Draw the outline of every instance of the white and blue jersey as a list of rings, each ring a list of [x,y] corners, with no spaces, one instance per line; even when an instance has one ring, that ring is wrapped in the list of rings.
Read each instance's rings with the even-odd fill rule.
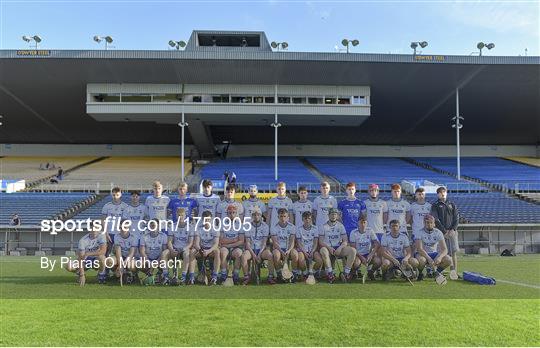
[[[319,196],[314,199],[312,208],[316,213],[316,218],[315,225],[318,227],[322,227],[328,220],[328,212],[330,208],[337,208],[337,200],[332,196],[325,197]]]
[[[191,222],[192,214],[193,210],[197,208],[198,204],[196,200],[192,198],[188,197],[182,198],[177,197],[170,199],[167,209],[171,211],[171,216],[173,221],[176,222],[177,218],[177,208],[185,208],[185,217],[190,219]]]
[[[243,207],[244,211],[245,217],[252,217],[252,214],[255,209],[259,208],[262,215],[266,212],[266,206],[264,202],[258,199],[252,199],[250,198],[242,202]]]
[[[381,242],[381,246],[385,247],[392,255],[395,258],[399,260],[403,259],[406,254],[405,248],[410,247],[410,242],[408,237],[405,234],[401,233],[395,238],[391,233],[386,233],[382,238]]]
[[[328,245],[335,249],[339,248],[341,246],[343,238],[347,238],[345,227],[344,228],[343,224],[337,221],[333,225],[330,221],[326,221],[328,222],[324,224],[319,228],[319,240],[321,240]]]
[[[155,235],[155,232],[151,232],[143,235],[140,240],[140,246],[143,247],[144,245],[147,257],[151,260],[155,260],[159,259],[162,251],[166,248],[167,242],[167,237],[165,233],[160,232]]]
[[[431,204],[427,202],[420,204],[416,202],[413,202],[410,207],[410,212],[412,219],[411,228],[412,226],[412,232],[413,236],[419,231],[424,228],[424,217],[431,213]]]
[[[234,224],[230,223],[232,224],[228,228],[222,227],[221,233],[220,234],[220,238],[224,239],[233,240],[237,239],[241,236],[245,234],[245,232],[241,225],[239,230],[235,228]]]
[[[307,229],[304,225],[300,225],[302,226],[297,227],[296,236],[297,241],[301,241],[305,252],[310,253],[315,250],[313,247],[315,239],[319,236],[318,228],[314,225],[310,225]]]
[[[130,232],[127,236],[124,237],[121,233],[117,235],[114,241],[114,247],[119,246],[121,251],[121,257],[126,258],[129,254],[132,248],[138,249],[139,245],[139,241],[138,234],[135,234]],[[132,255],[135,256],[135,253]]]
[[[388,210],[388,223],[393,220],[398,220],[400,224],[400,232],[405,233],[407,232],[407,228],[406,215],[410,210],[410,203],[403,199],[397,200],[390,199],[386,202]]]
[[[218,205],[221,201],[218,195],[214,194],[210,194],[209,196],[204,196],[206,195],[202,194],[194,198],[197,202],[198,206],[198,216],[201,217],[203,212],[205,211],[209,211],[212,213],[212,217],[216,217],[216,213],[217,207]]]
[[[279,223],[274,224],[270,231],[270,235],[276,237],[280,248],[283,252],[284,251],[288,250],[289,244],[289,240],[291,235],[296,236],[296,229],[294,225],[287,221],[287,224],[283,226]]]
[[[183,227],[179,222],[177,227],[176,223],[171,226],[169,226],[168,231],[168,236],[172,241],[172,245],[175,250],[181,252],[189,243],[189,238],[194,238],[196,234],[194,230],[194,225],[190,225],[186,224]]]
[[[156,219],[161,220],[167,220],[167,208],[170,201],[169,197],[163,195],[159,197],[156,197],[152,195],[146,198],[145,204],[147,208],[147,213],[150,220]]]
[[[244,208],[242,204],[233,199],[234,200],[229,200],[225,199],[218,204],[216,211],[216,215],[222,219],[222,222],[225,217],[227,217],[227,210],[230,205],[232,205],[236,207],[237,211],[237,215],[240,219],[242,217],[244,212]]]
[[[303,225],[302,214],[307,211],[312,212],[313,208],[313,205],[311,201],[307,200],[303,202],[299,200],[293,203],[293,210],[295,218],[295,224],[297,228],[298,228]]]
[[[362,213],[366,211],[366,206],[364,202],[356,198],[353,200],[346,198],[338,203],[338,208],[341,213],[342,220],[348,236],[349,236],[352,230],[357,229],[358,221]]]
[[[107,244],[105,234],[100,233],[95,237],[93,237],[91,233],[88,233],[79,240],[78,246],[78,250],[81,252],[94,252],[98,251],[101,246]]]
[[[216,239],[219,239],[220,232],[213,225],[208,228],[206,228],[204,224],[200,224],[197,229],[195,233],[199,236],[200,240],[200,244],[201,248],[206,249],[210,249],[215,243]]]
[[[266,246],[262,243],[264,243],[270,235],[269,226],[265,223],[261,221],[259,224],[251,223],[249,230],[245,231],[245,237],[250,239],[252,250],[257,254],[262,249]]]
[[[371,251],[374,242],[378,242],[375,232],[369,227],[365,227],[367,228],[362,232],[357,229],[352,230],[349,237],[350,243],[354,243],[358,254],[363,256],[367,256]]]
[[[270,199],[268,205],[268,209],[271,210],[271,215],[269,223],[269,226],[273,226],[278,223],[278,210],[282,208],[286,209],[290,214],[293,210],[293,203],[290,198],[286,196],[282,197],[277,196]]]
[[[115,202],[108,202],[103,206],[102,211],[102,216],[107,217],[115,218],[109,220],[106,226],[106,230],[112,238],[116,234],[120,232],[118,228],[119,224],[119,220],[123,217],[123,213],[128,206],[125,202],[113,203]]]
[[[438,249],[439,241],[444,240],[444,236],[442,232],[436,228],[430,231],[423,228],[415,233],[415,240],[422,240],[423,249],[429,254],[432,259],[441,251]]]
[[[144,232],[144,226],[140,226],[139,222],[145,219],[148,215],[147,208],[144,204],[140,204],[136,206],[128,205],[124,210],[122,218],[126,220],[131,220],[131,226],[130,231],[140,233]]]
[[[373,229],[376,234],[381,234],[385,233],[383,219],[383,214],[388,211],[388,207],[385,201],[378,198],[374,200],[370,198],[364,201],[366,208],[367,226]]]

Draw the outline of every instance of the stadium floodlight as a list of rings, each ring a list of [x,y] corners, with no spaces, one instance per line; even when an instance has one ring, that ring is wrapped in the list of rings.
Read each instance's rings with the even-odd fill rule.
[[[188,122],[185,121],[185,114],[184,105],[182,105],[181,120],[178,124],[178,125],[181,129],[181,179],[184,180],[185,176],[184,160],[185,156],[185,128],[189,126]]]
[[[39,48],[38,47],[38,45],[42,40],[42,38],[38,35],[30,36],[24,35],[23,37],[22,35],[22,40],[29,43],[29,42],[34,41],[35,45],[35,49]]]
[[[274,41],[271,43],[271,47],[274,49],[277,49],[279,52],[280,48],[282,50],[284,50],[288,48],[288,43],[286,42],[278,42]]]
[[[484,42],[480,42],[477,45],[478,50],[479,48],[479,56],[482,56],[482,50],[483,48],[487,48],[489,50],[493,49],[495,46],[495,44],[493,43],[485,44]]]
[[[176,50],[180,50],[180,48],[184,48],[186,46],[186,42],[182,41],[169,40],[169,46],[176,49]]]
[[[343,39],[341,43],[342,43],[342,45],[346,47],[346,52],[349,53],[349,49],[350,45],[354,46],[354,47],[359,45],[359,40],[355,39]]]
[[[416,51],[419,45],[422,48],[424,48],[428,46],[428,42],[426,41],[419,41],[417,42],[411,42],[410,46],[414,51],[413,55],[416,55],[417,53],[417,51]]]
[[[92,40],[99,44],[100,43],[104,40],[105,42],[105,49],[106,51],[109,47],[109,43],[110,45],[113,41],[113,39],[111,36],[107,35],[108,36],[103,36],[95,35]]]
[[[461,180],[460,149],[460,131],[463,127],[463,124],[460,122],[464,120],[464,119],[460,114],[459,94],[459,90],[460,89],[456,88],[456,116],[455,116],[451,119],[453,123],[452,124],[452,128],[456,129],[456,143],[457,157],[456,155],[457,163],[457,180]]]

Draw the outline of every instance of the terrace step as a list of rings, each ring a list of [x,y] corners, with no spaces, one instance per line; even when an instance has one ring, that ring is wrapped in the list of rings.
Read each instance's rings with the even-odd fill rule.
[[[326,181],[330,183],[331,188],[331,192],[340,192],[339,187],[340,189],[340,184],[338,180],[331,176],[327,175],[326,174],[322,172],[307,159],[304,157],[298,157],[298,159],[314,176],[318,178],[320,182]]]
[[[26,186],[24,190],[21,190],[21,192],[26,192],[33,191],[35,187],[40,185],[44,183],[48,183],[56,174],[54,174],[49,176],[32,181],[26,183]],[[103,156],[103,157],[96,158],[91,160],[74,166],[65,170],[64,171],[64,176],[65,176],[72,172],[80,169],[87,166],[104,160],[110,157],[106,156]]]

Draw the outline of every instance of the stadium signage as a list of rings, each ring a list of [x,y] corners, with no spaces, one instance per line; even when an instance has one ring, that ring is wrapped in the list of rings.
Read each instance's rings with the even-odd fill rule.
[[[270,199],[277,196],[277,193],[258,193],[256,197],[266,204],[270,201]],[[250,198],[249,193],[235,193],[234,198],[238,201],[244,201]]]
[[[413,58],[417,61],[445,61],[446,59],[446,57],[445,56],[435,55],[417,55]]]
[[[50,56],[51,54],[50,50],[17,50],[16,54],[18,55],[16,56]]]

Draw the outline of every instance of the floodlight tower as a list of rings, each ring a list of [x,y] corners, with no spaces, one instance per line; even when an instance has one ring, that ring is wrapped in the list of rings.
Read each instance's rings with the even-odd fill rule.
[[[177,50],[179,50],[186,47],[186,42],[182,41],[169,40],[168,45],[169,43],[169,46]]]
[[[479,56],[482,56],[482,50],[483,48],[487,48],[489,50],[493,49],[495,46],[495,44],[493,43],[485,44],[484,42],[480,42],[477,45],[478,50],[479,48]]]
[[[107,50],[109,46],[113,41],[113,38],[110,36],[104,36],[95,35],[93,38],[94,41],[99,44],[100,43],[104,40],[105,42],[105,50]]]
[[[288,47],[288,43],[286,42],[277,42],[273,41],[272,43],[271,41],[271,46],[273,49],[277,49],[279,52],[280,48],[282,50],[286,50]]]
[[[346,47],[346,53],[349,53],[350,45],[355,46],[359,45],[359,40],[355,39],[343,39],[341,43],[342,43],[342,45]]]
[[[410,46],[414,51],[413,55],[416,55],[417,53],[417,47],[420,46],[422,48],[424,48],[428,46],[428,42],[427,41],[424,41],[420,42],[411,42]]]
[[[42,39],[39,35],[29,36],[24,35],[23,37],[22,35],[22,40],[29,43],[29,42],[34,41],[35,45],[35,49],[39,48],[38,47],[38,45],[42,40]]]

